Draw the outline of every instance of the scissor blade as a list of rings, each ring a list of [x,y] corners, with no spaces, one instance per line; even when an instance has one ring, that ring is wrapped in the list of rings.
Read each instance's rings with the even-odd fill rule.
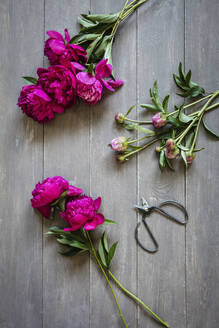
[[[143,206],[135,205],[134,207],[139,210],[144,211],[146,210]]]

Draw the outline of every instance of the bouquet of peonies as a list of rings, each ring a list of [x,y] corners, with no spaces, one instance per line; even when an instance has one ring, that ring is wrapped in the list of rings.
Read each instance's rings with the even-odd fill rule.
[[[83,194],[83,190],[69,184],[67,180],[59,176],[49,177],[41,182],[37,183],[32,193],[33,196],[31,200],[32,207],[37,209],[46,219],[53,219],[56,213],[59,215],[61,220],[66,223],[63,227],[51,226],[47,234],[55,237],[58,243],[64,246],[60,253],[66,256],[73,256],[82,252],[86,252],[91,254],[95,260],[103,274],[109,286],[119,311],[122,320],[125,328],[127,325],[113,288],[109,279],[110,277],[118,287],[131,298],[143,307],[160,323],[166,327],[170,326],[158,316],[136,296],[130,292],[121,284],[110,270],[110,266],[115,253],[118,242],[116,242],[109,248],[106,232],[104,232],[102,237],[99,241],[97,252],[94,246],[89,231],[96,229],[100,224],[115,224],[115,222],[104,218],[103,214],[97,212],[101,204],[101,197],[95,199]]]
[[[149,0],[135,0],[130,2],[127,0],[124,6],[120,12],[113,14],[102,14],[96,15],[86,14],[82,14],[78,19],[81,26],[80,32],[71,39],[67,29],[66,28],[64,38],[58,31],[47,31],[49,38],[45,41],[44,54],[47,56],[51,66],[48,68],[38,68],[37,73],[38,79],[28,76],[23,77],[30,84],[23,87],[18,98],[18,105],[26,115],[40,123],[47,123],[54,119],[55,113],[62,114],[64,110],[74,106],[79,98],[90,106],[96,104],[102,97],[104,89],[114,92],[116,88],[122,85],[123,81],[114,78],[112,71],[112,46],[117,29],[120,23],[125,19],[142,4]]]
[[[141,104],[140,107],[146,109],[154,113],[151,121],[139,121],[128,117],[135,106],[131,107],[126,114],[120,113],[116,114],[115,119],[119,125],[128,130],[137,130],[145,135],[141,137],[132,139],[122,136],[116,138],[111,141],[110,145],[112,149],[117,152],[117,160],[120,162],[125,162],[133,155],[147,148],[156,142],[160,142],[160,146],[155,148],[159,156],[159,166],[161,170],[166,167],[173,170],[171,160],[181,157],[187,167],[193,161],[196,152],[203,150],[205,148],[197,149],[196,144],[201,123],[207,132],[217,138],[219,138],[218,134],[208,127],[204,119],[205,114],[219,106],[219,102],[212,103],[219,95],[219,89],[206,95],[204,89],[197,84],[191,81],[191,69],[187,74],[183,71],[181,62],[178,69],[179,71],[178,75],[174,74],[174,80],[177,86],[182,91],[178,95],[184,98],[192,99],[197,98],[187,104],[184,102],[179,106],[175,106],[173,111],[169,111],[168,106],[169,94],[161,100],[158,93],[157,81],[155,81],[152,89],[150,89],[151,104]],[[202,104],[201,108],[189,114],[184,111],[187,109]],[[154,128],[153,130],[146,128],[146,124],[151,124]],[[141,143],[149,139],[149,142]]]

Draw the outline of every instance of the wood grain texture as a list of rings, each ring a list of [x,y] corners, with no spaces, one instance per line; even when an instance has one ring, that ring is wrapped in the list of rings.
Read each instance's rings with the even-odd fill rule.
[[[175,89],[171,74],[176,71],[179,61],[184,62],[186,69],[192,68],[193,79],[201,84],[210,92],[219,87],[218,80],[219,58],[218,26],[219,4],[217,0],[195,0],[151,0],[119,27],[114,45],[113,60],[116,76],[125,82],[124,86],[111,95],[105,94],[102,102],[92,108],[82,103],[60,115],[50,124],[43,126],[22,115],[16,107],[18,93],[23,83],[20,77],[24,75],[34,75],[38,66],[49,66],[43,55],[43,45],[46,30],[54,29],[62,33],[66,26],[72,36],[79,29],[76,20],[79,13],[106,13],[119,11],[125,1],[111,0],[60,0],[0,0],[0,138],[0,178],[2,189],[0,195],[1,214],[0,221],[0,328],[117,328],[123,325],[109,289],[95,262],[86,255],[67,259],[57,253],[59,247],[54,240],[45,237],[42,233],[48,230],[49,223],[44,221],[31,209],[29,201],[31,191],[36,182],[47,176],[62,175],[94,197],[102,195],[101,210],[107,218],[118,221],[118,226],[101,227],[92,236],[98,236],[106,229],[112,243],[119,240],[118,250],[113,261],[112,271],[125,287],[134,292],[173,328],[217,328],[219,320],[218,310],[219,302],[219,234],[217,221],[219,212],[217,197],[219,190],[219,154],[217,141],[201,130],[198,147],[206,147],[204,151],[197,154],[194,162],[185,175],[183,165],[177,164],[176,172],[159,172],[156,155],[153,149],[143,152],[123,165],[118,164],[107,145],[117,135],[130,135],[115,125],[114,116],[116,112],[125,112],[131,104],[149,102],[148,90],[157,77],[161,96],[171,93],[171,104],[182,100],[173,96]],[[175,224],[156,214],[151,217],[149,224],[159,242],[160,250],[156,255],[147,254],[137,247],[134,238],[134,229],[138,218],[133,208],[143,195],[151,205],[170,198],[186,203],[189,214],[189,222],[186,228]],[[159,326],[142,308],[138,307],[113,284],[129,328],[154,328]],[[210,126],[218,131],[218,111],[214,111],[207,116]],[[147,118],[146,112],[140,110],[132,115]]]
[[[179,61],[183,61],[184,49],[184,3],[180,0],[172,0],[168,1],[159,1],[151,2],[139,9],[138,14],[137,79],[139,103],[150,103],[148,91],[153,84],[155,79],[158,79],[158,88],[162,98],[171,91],[170,105],[179,100],[173,95],[174,87],[172,73],[176,71]],[[181,328],[185,326],[185,228],[178,225],[154,213],[149,219],[149,223],[160,246],[159,252],[153,255],[147,253],[138,248],[138,286],[139,296],[158,314],[173,327]],[[155,149],[155,145],[139,155],[138,162],[138,197],[144,196],[152,206],[164,200],[171,199],[184,203],[184,172],[182,163],[175,163],[177,172],[159,171]],[[143,310],[139,308],[139,327],[158,327],[157,323],[148,316]],[[148,113],[141,109],[138,116],[146,118]],[[149,242],[145,230],[141,235],[144,240]],[[151,117],[151,112],[148,117]]]
[[[187,227],[187,235],[186,239],[187,251],[187,328],[199,327],[214,328],[218,327],[219,319],[219,314],[218,310],[219,304],[219,234],[218,222],[219,206],[218,200],[219,186],[219,162],[218,141],[202,130],[199,137],[197,147],[205,147],[204,151],[197,154],[196,158],[193,165],[187,175],[187,204],[191,218],[190,223]],[[215,0],[210,2],[210,6],[207,1],[186,1],[185,64],[187,70],[191,67],[193,74],[193,80],[197,81],[206,88],[207,92],[213,91],[219,88],[218,72],[219,68],[219,27],[217,23],[219,15],[219,2]],[[212,128],[218,131],[219,121],[218,111],[207,114],[207,120]]]
[[[1,140],[0,147],[0,176],[1,186],[0,205],[1,209],[0,224],[0,328],[29,327],[37,328],[42,326],[42,222],[31,208],[29,199],[34,185],[42,176],[43,127],[23,115],[16,105],[19,92],[24,82],[20,77],[26,74],[34,75],[37,66],[43,63],[43,52],[43,1],[34,1],[22,0],[18,2],[10,0],[0,1],[0,68],[1,72],[0,85],[0,136]]]
[[[44,311],[44,328],[57,327],[76,327],[81,328],[89,326],[89,260],[88,253],[74,258],[66,258],[61,255],[57,254],[58,248],[54,240],[50,240],[47,238],[44,245],[43,261]],[[60,175],[70,180],[73,185],[79,186],[84,189],[85,193],[89,192],[89,109],[81,103],[71,109],[66,110],[64,114],[57,117],[50,125],[45,126],[44,143],[44,176]],[[70,35],[76,34],[79,27],[77,24],[77,16],[81,13],[89,11],[89,1],[72,1],[68,0],[62,1],[58,1],[46,0],[45,7],[45,31],[50,30],[56,30],[64,34],[64,28],[68,27]]]
[[[112,271],[116,276],[126,287],[134,292],[136,291],[136,245],[133,236],[134,229],[136,222],[136,216],[133,206],[136,202],[136,163],[135,159],[124,165],[117,163],[112,152],[107,146],[112,139],[124,132],[118,129],[113,118],[117,112],[126,112],[130,106],[136,102],[136,17],[135,14],[119,27],[115,41],[113,52],[113,62],[116,78],[124,80],[125,84],[113,94],[106,94],[102,102],[92,109],[91,154],[91,192],[93,196],[101,195],[103,200],[102,208],[106,217],[117,221],[118,225],[107,228],[112,243],[119,240],[118,248],[112,266]],[[91,328],[101,328],[104,321],[104,327],[124,327],[108,287],[104,287],[105,283],[103,278],[99,273],[95,263],[91,268]],[[116,288],[115,289],[124,315],[129,327],[136,327],[136,305]],[[105,1],[91,0],[91,13],[103,13],[116,12],[120,10],[123,2],[115,0],[111,1]]]

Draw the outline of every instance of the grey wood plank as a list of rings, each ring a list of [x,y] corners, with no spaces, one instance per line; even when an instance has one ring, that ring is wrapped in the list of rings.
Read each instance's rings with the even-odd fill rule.
[[[44,288],[44,328],[72,327],[83,328],[89,326],[89,257],[87,254],[72,258],[65,258],[57,253],[58,247],[54,241],[46,239],[44,246],[44,262],[43,266]],[[60,175],[70,180],[75,185],[82,187],[86,193],[89,192],[89,108],[81,104],[71,109],[66,110],[66,112],[58,117],[52,123],[45,127],[44,160],[44,177],[56,175]],[[67,27],[71,35],[75,34],[79,27],[77,24],[77,16],[81,13],[89,11],[89,1],[69,1],[71,0],[58,1],[46,0],[45,9],[45,30],[55,29],[62,33],[64,32],[64,28]]]
[[[158,1],[150,2],[138,11],[138,36],[137,79],[139,103],[144,103],[149,101],[148,91],[155,79],[158,79],[158,85],[161,98],[171,92],[170,102],[172,106],[177,99],[174,95],[174,84],[171,74],[177,70],[178,62],[183,60],[184,52],[184,0]],[[158,240],[160,248],[154,256],[138,248],[138,286],[139,296],[158,314],[173,327],[185,327],[185,231],[184,227],[175,224],[154,213],[149,221],[150,226]],[[139,165],[138,178],[139,190],[138,197],[144,196],[150,204],[158,204],[161,200],[174,199],[184,204],[184,174],[183,165],[176,163],[176,172],[160,172],[154,147],[140,154],[138,159]],[[138,327],[158,327],[157,323],[148,316],[143,310],[139,309]],[[140,117],[151,118],[151,114],[144,114],[141,109]],[[146,239],[145,230],[141,237]]]
[[[37,66],[42,64],[43,58],[43,0],[35,1],[22,0],[18,2],[10,0],[1,0],[0,5],[0,67],[1,71],[0,88],[0,136],[1,140],[0,147],[0,176],[1,186],[0,205],[1,209],[0,226],[0,328],[27,327],[37,328],[42,327],[42,221],[33,211],[30,205],[31,192],[36,182],[42,178],[43,169],[42,164],[42,154],[43,126],[22,115],[16,104],[21,87],[25,84],[20,77],[24,75],[34,75]]]
[[[129,106],[136,103],[136,18],[135,14],[119,27],[113,50],[113,61],[116,77],[124,80],[125,84],[112,95],[106,95],[101,103],[95,106],[92,111],[91,154],[91,191],[93,196],[101,195],[103,200],[102,210],[106,218],[110,218],[118,222],[118,226],[107,227],[107,229],[111,242],[119,240],[118,248],[115,257],[113,261],[112,270],[121,282],[129,289],[134,292],[136,291],[136,247],[133,235],[136,219],[136,215],[133,210],[133,206],[136,202],[136,163],[135,159],[123,165],[116,162],[112,152],[106,145],[115,137],[122,134],[129,135],[117,128],[113,118],[117,112],[126,112]],[[96,328],[105,327],[124,327],[111,294],[106,284],[95,263],[92,262],[91,273],[91,326]],[[115,289],[123,312],[129,327],[136,327],[136,308],[135,304],[117,289]],[[107,13],[119,11],[124,4],[124,1],[105,1],[91,0],[91,9],[92,13]]]
[[[187,256],[187,328],[199,327],[214,328],[218,327],[219,319],[219,315],[218,311],[219,305],[219,232],[218,227],[219,205],[218,201],[219,185],[219,160],[218,141],[210,136],[202,129],[198,141],[197,147],[205,147],[204,151],[197,154],[196,158],[192,166],[188,171],[187,176],[187,204],[191,217],[190,223],[187,228],[187,236],[186,240],[187,248],[186,252]],[[186,50],[185,54],[186,64],[186,69],[191,68],[193,73],[193,80],[197,81],[205,87],[207,92],[213,91],[219,88],[218,74],[219,66],[219,28],[218,24],[219,10],[219,2],[215,0],[209,2],[204,0],[202,1],[186,1]],[[218,131],[219,119],[218,110],[207,115],[207,120],[212,128]]]

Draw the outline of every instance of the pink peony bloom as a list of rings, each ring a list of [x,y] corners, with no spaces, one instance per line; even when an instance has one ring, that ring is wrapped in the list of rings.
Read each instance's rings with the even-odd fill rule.
[[[155,128],[160,128],[164,126],[165,124],[166,126],[167,120],[165,115],[164,115],[160,112],[156,113],[152,118],[152,122]]]
[[[31,200],[32,207],[38,209],[44,217],[49,218],[51,210],[51,206],[50,205],[54,200],[58,199],[63,192],[68,191],[66,195],[70,197],[79,195],[84,191],[74,186],[69,186],[69,185],[68,181],[63,178],[59,176],[55,176],[53,177],[49,177],[41,182],[42,183],[38,182],[35,187],[35,188],[32,192],[33,197]]]
[[[64,66],[69,63],[67,62],[74,61],[78,62],[81,61],[85,62],[87,61],[86,52],[81,46],[72,44],[69,43],[70,39],[70,37],[67,29],[65,29],[65,40],[61,34],[55,31],[47,31],[48,36],[49,34],[49,39],[45,41],[44,53],[48,58],[50,62],[51,65],[55,65],[59,64]]]
[[[54,100],[58,104],[64,107],[64,108],[69,107],[75,105],[77,100],[76,93],[76,80],[75,76],[71,70],[64,66],[59,65],[50,66],[48,69],[38,68],[37,73],[39,77],[38,82],[42,87]]]
[[[99,197],[94,200],[90,197],[83,195],[84,196],[79,196],[74,199],[67,202],[65,211],[60,213],[60,216],[68,222],[72,226],[69,228],[65,228],[64,231],[72,231],[79,230],[82,226],[86,230],[94,230],[100,224],[104,223],[104,216],[97,212],[100,206],[101,202],[101,198]]]
[[[174,159],[178,157],[179,155],[179,150],[177,146],[176,147],[175,142],[173,139],[169,139],[166,141],[165,148],[166,146],[165,154],[168,159]]]
[[[61,113],[65,110],[64,109],[63,107],[55,103],[54,102],[50,96],[44,92],[40,86],[36,85],[27,85],[22,88],[18,101],[17,105],[21,108],[26,115],[39,122],[40,123],[47,123],[53,119],[54,117],[54,113]]]
[[[87,72],[81,72],[76,75],[77,81],[77,95],[86,103],[92,105],[97,103],[101,99],[103,90],[103,86],[114,93],[115,89],[123,84],[123,81],[119,80],[115,80],[111,79],[105,80],[105,78],[109,78],[112,73],[112,66],[109,64],[107,64],[107,59],[102,59],[97,65],[95,71],[95,76]]]
[[[173,139],[168,139],[165,144],[165,147],[171,150],[174,150],[175,148],[175,143]]]
[[[114,139],[113,139],[110,144],[112,150],[114,150],[118,152],[124,152],[127,148],[128,144],[127,142],[127,138],[125,137],[118,137]]]

